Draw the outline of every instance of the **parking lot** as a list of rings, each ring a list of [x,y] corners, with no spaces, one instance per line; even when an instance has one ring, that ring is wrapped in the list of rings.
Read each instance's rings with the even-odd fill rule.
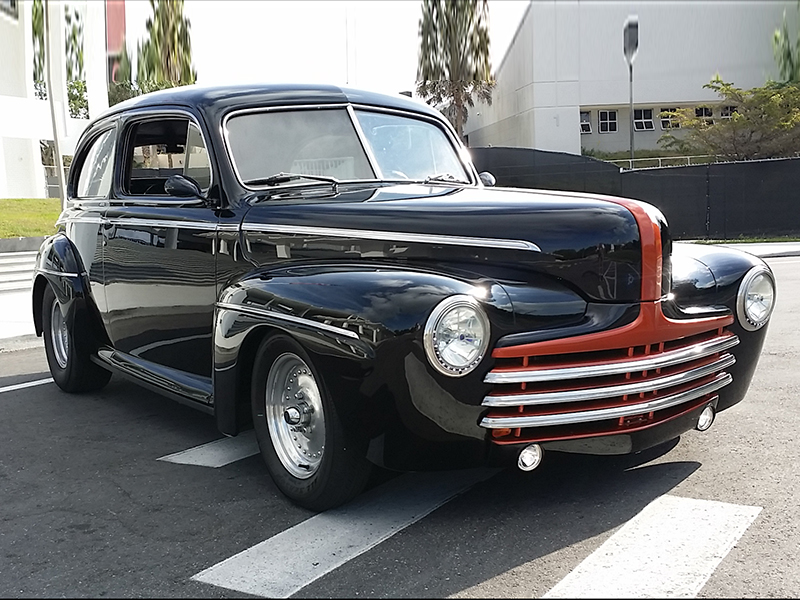
[[[288,502],[273,485],[249,435],[203,446],[220,439],[213,418],[163,398],[115,376],[102,392],[71,396],[60,392],[50,380],[42,348],[0,352],[0,596],[239,597],[250,595],[312,597],[473,597],[608,596],[793,597],[800,591],[800,569],[795,560],[800,550],[800,464],[797,441],[800,340],[800,257],[768,258],[777,278],[778,299],[759,366],[745,401],[723,413],[707,433],[691,432],[675,442],[638,456],[604,458],[550,453],[536,472],[478,470],[435,474],[376,472],[369,490],[349,506],[317,516]]]

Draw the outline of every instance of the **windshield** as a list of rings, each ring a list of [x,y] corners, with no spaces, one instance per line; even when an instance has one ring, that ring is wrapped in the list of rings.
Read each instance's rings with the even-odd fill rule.
[[[425,180],[429,179],[456,180],[468,183],[469,179],[453,147],[442,130],[428,122],[401,116],[363,111],[359,110],[356,114],[365,137],[385,179],[399,179]]]
[[[428,180],[469,182],[469,178],[458,158],[457,151],[442,129],[427,121],[401,116],[359,110],[355,113],[375,163],[371,162],[347,110],[343,108],[253,112],[231,116],[226,125],[229,150],[237,175],[242,182],[251,186],[318,183],[320,177],[332,177],[339,181],[372,180],[376,179],[420,181]],[[314,176],[318,179],[305,178],[301,175]]]

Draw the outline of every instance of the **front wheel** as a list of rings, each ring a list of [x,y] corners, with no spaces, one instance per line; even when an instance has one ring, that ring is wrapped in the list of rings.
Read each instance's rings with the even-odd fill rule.
[[[42,317],[45,352],[52,377],[57,385],[66,392],[81,392],[97,390],[105,386],[111,377],[111,373],[91,362],[90,354],[76,337],[74,321],[70,321],[64,312],[49,284],[44,291],[42,306]]]
[[[280,335],[263,341],[257,356],[253,374],[251,403],[255,430],[262,456],[273,479],[279,489],[296,503],[311,510],[322,511],[345,503],[363,490],[370,472],[370,464],[366,459],[361,448],[348,438],[333,404],[318,373],[301,347],[289,337]]]

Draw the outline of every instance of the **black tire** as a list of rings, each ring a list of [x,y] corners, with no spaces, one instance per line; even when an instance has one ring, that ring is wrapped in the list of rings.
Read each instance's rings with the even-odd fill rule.
[[[302,347],[288,336],[277,335],[263,341],[258,351],[252,376],[251,403],[254,426],[262,457],[277,487],[296,504],[314,511],[323,511],[343,504],[358,495],[365,487],[372,467],[365,457],[365,447],[349,438],[343,427],[335,406],[328,393],[321,376]],[[278,426],[275,422],[275,414],[281,409],[274,403],[271,408],[267,401],[267,392],[271,371],[287,361],[296,366],[295,356],[308,366],[319,393],[315,404],[321,403],[324,419],[323,449],[312,473],[299,477],[290,472],[285,463],[288,458],[285,449],[281,450],[280,440],[274,441],[268,421],[272,419],[273,431]],[[275,436],[281,439],[282,433],[277,429]],[[274,372],[272,383],[280,378]],[[279,457],[279,450],[284,458]]]
[[[109,381],[111,373],[92,362],[84,340],[76,339],[74,321],[66,317],[56,317],[62,319],[61,326],[53,321],[53,310],[61,311],[60,305],[52,290],[48,284],[43,294],[42,311],[43,334],[45,351],[50,371],[55,382],[62,390],[71,393],[93,391],[103,388]]]

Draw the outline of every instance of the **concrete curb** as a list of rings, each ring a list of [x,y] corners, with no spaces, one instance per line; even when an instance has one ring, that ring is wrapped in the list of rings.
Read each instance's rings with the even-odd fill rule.
[[[0,253],[7,252],[11,252],[34,251],[38,250],[40,246],[47,236],[42,236],[40,237],[29,237],[7,238],[0,239]]]
[[[7,338],[0,338],[0,354],[4,353],[43,347],[43,338],[42,338],[32,334],[22,336]]]

